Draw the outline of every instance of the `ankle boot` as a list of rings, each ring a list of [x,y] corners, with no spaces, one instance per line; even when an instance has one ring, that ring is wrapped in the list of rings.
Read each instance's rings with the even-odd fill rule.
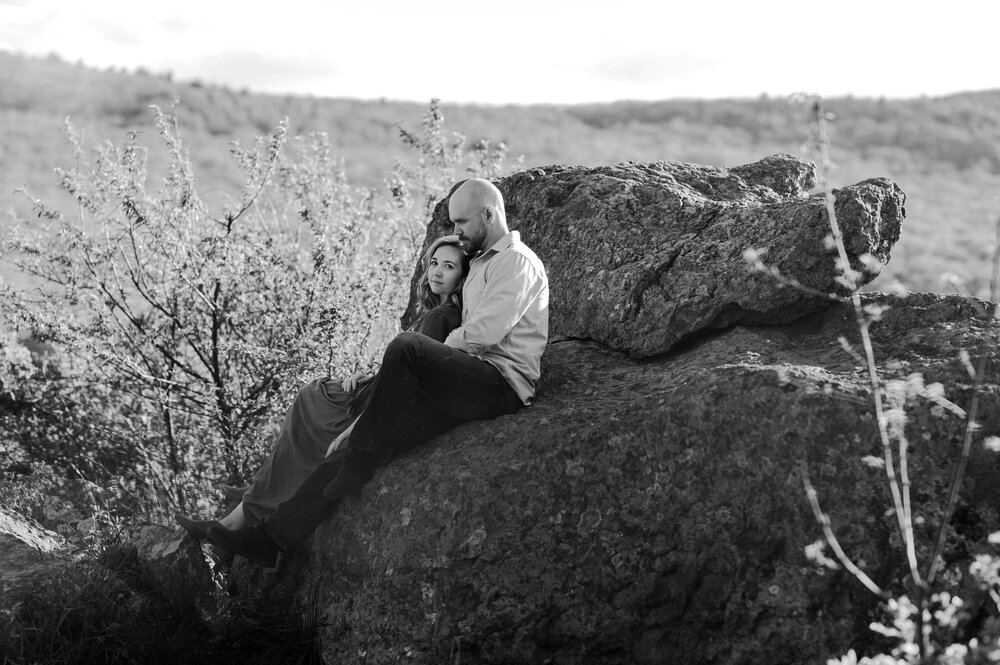
[[[229,529],[220,524],[208,527],[208,537],[212,543],[221,547],[226,551],[243,556],[252,562],[266,568],[272,568],[276,565],[279,548],[263,529],[263,524],[259,525],[237,529]]]
[[[175,519],[185,530],[189,534],[200,541],[208,537],[208,528],[212,526],[217,526],[222,527],[222,524],[216,520],[201,520],[193,519],[181,514],[175,514]]]

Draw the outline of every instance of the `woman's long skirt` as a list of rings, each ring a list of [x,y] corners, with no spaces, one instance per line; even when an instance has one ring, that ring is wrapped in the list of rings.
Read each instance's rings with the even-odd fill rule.
[[[361,411],[368,392],[368,383],[363,384],[350,393],[345,393],[340,380],[331,378],[313,380],[301,389],[287,413],[271,454],[255,475],[251,485],[243,497],[244,510],[250,523],[256,523],[267,519],[281,502],[287,500],[324,459],[329,445]]]

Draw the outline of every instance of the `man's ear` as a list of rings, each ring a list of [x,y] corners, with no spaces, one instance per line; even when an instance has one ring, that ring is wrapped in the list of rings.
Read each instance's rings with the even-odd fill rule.
[[[490,206],[486,206],[483,210],[484,219],[486,223],[492,222],[495,216],[494,209]]]

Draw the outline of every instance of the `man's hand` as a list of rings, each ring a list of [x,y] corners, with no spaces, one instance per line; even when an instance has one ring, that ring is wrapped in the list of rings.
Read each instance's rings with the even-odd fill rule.
[[[356,422],[356,419],[351,425],[335,438],[328,448],[325,456],[329,457],[333,452],[347,445],[348,439],[352,431]]]
[[[344,379],[342,383],[342,387],[345,393],[349,393],[357,386],[359,382],[365,375],[359,372],[349,377]]]

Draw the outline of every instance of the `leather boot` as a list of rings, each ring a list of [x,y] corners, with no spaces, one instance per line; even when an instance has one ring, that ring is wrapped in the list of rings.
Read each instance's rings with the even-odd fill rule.
[[[208,538],[208,528],[211,526],[217,526],[222,527],[223,525],[216,520],[203,520],[193,519],[181,514],[175,514],[175,520],[192,536],[200,541]]]
[[[208,527],[208,537],[212,543],[219,546],[229,552],[243,556],[252,562],[266,568],[272,568],[276,565],[279,548],[263,529],[263,525],[257,525],[233,530],[220,525]]]

